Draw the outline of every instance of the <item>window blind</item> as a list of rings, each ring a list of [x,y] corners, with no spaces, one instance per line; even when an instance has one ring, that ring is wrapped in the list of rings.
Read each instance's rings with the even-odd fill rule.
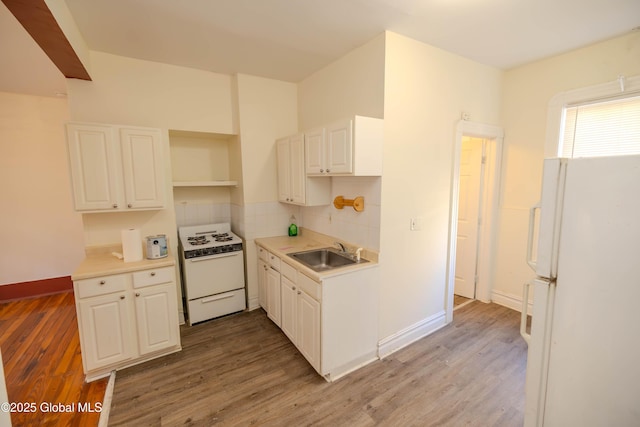
[[[621,155],[640,154],[640,96],[622,98],[586,104],[568,106],[564,109],[563,122],[563,132],[561,136],[561,157],[591,157]]]

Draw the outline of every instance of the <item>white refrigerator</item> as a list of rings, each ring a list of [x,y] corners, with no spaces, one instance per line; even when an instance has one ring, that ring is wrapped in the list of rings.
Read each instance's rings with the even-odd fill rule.
[[[528,345],[526,381],[525,426],[566,427],[640,426],[640,156],[612,157],[545,160],[541,203],[531,210],[528,252],[528,262],[538,276],[525,286],[521,332]],[[532,321],[529,334],[526,325],[526,306],[530,291],[533,295]]]

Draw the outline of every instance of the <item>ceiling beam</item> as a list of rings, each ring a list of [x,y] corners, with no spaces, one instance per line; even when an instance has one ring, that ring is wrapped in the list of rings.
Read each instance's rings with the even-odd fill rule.
[[[66,78],[73,78],[85,80],[91,80],[90,76],[54,17],[44,0],[1,0]]]

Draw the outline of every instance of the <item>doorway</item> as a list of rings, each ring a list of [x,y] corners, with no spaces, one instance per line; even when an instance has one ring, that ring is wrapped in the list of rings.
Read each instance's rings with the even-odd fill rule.
[[[477,262],[479,236],[482,229],[481,213],[482,207],[482,196],[484,173],[484,167],[486,163],[486,148],[488,143],[486,139],[464,135],[462,141],[459,174],[458,209],[456,243],[456,253],[454,287],[454,309],[471,301],[476,298]]]
[[[450,205],[448,264],[447,268],[446,317],[447,324],[453,320],[454,294],[464,292],[464,296],[486,302],[491,302],[492,262],[494,234],[497,226],[499,183],[502,156],[503,130],[499,127],[462,120],[456,127]],[[477,178],[467,177],[467,163],[472,164]],[[458,260],[462,262],[457,270]],[[459,216],[464,220],[459,223]],[[466,290],[461,290],[466,284]]]

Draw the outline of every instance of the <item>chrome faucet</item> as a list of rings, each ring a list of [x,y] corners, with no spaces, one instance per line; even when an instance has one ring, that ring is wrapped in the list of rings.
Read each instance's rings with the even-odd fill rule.
[[[346,253],[348,252],[345,246],[340,242],[336,242],[338,241],[334,242],[334,244],[338,245],[340,248],[341,252]]]

